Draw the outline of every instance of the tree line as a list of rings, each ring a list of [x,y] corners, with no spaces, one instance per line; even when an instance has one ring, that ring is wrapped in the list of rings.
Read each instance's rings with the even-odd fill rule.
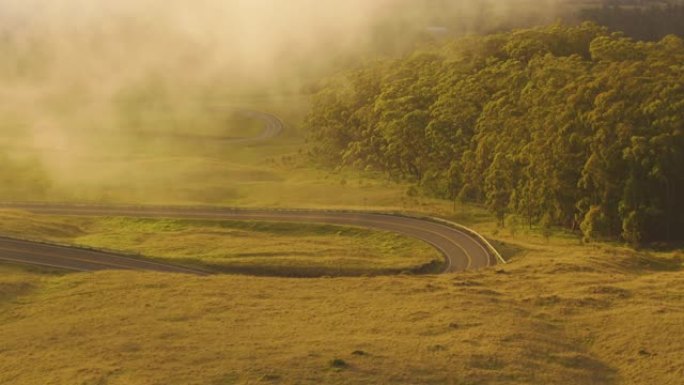
[[[485,204],[503,224],[508,213],[529,223],[580,230],[587,239],[622,239],[634,244],[655,241],[684,239],[684,41],[671,35],[657,42],[638,42],[589,22],[578,26],[555,25],[482,36],[471,36],[420,49],[402,58],[377,61],[337,75],[321,83],[312,99],[312,109],[307,121],[311,157],[324,164],[381,171],[393,178],[411,181],[425,193],[444,198]]]

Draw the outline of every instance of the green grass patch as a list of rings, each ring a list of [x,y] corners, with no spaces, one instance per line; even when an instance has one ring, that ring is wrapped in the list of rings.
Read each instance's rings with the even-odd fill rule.
[[[228,273],[246,273],[256,275],[295,276],[336,276],[392,274],[403,272],[437,272],[444,259],[439,252],[424,242],[393,233],[359,228],[317,224],[272,222],[106,218],[48,217],[17,212],[0,212],[0,224],[5,235],[108,250]]]

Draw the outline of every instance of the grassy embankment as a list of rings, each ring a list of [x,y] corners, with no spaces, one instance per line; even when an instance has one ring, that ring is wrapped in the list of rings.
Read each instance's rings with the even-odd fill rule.
[[[19,385],[41,383],[64,384],[383,384],[677,384],[684,374],[682,328],[684,324],[682,254],[637,252],[612,246],[580,246],[574,241],[553,236],[547,241],[535,236],[501,234],[508,244],[521,250],[510,265],[490,270],[443,276],[410,276],[313,279],[308,280],[230,276],[199,277],[133,272],[104,272],[92,274],[57,274],[0,265],[0,382]]]

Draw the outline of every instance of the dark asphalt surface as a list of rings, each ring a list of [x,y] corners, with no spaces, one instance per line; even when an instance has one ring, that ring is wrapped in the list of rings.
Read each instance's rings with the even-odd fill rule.
[[[468,234],[450,226],[424,219],[376,213],[364,212],[261,210],[218,208],[165,207],[141,206],[104,206],[61,204],[8,204],[0,204],[0,208],[17,209],[39,214],[66,216],[96,216],[150,218],[178,218],[189,219],[273,221],[297,223],[318,223],[360,227],[390,231],[423,240],[438,249],[445,257],[445,273],[477,269],[496,264],[496,259],[479,240]],[[89,271],[115,268],[185,273],[203,273],[196,270],[107,253],[0,238],[0,260],[60,267],[75,270]]]
[[[0,261],[4,261],[14,263],[29,264],[76,271],[123,270],[144,270],[173,273],[179,273],[201,275],[206,275],[207,273],[199,270],[141,259],[133,258],[106,252],[45,244],[0,237]]]

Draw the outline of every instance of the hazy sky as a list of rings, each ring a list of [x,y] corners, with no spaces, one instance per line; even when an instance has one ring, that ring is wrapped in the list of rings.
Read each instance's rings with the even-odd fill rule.
[[[411,45],[416,31],[426,31],[438,26],[455,33],[492,29],[511,20],[524,20],[532,15],[552,14],[556,0],[177,0],[0,0],[0,51],[3,57],[0,67],[0,101],[6,110],[32,121],[27,126],[59,126],[52,112],[66,116],[70,114],[102,114],[95,105],[101,101],[107,103],[134,89],[161,86],[180,96],[204,92],[209,89],[238,93],[245,89],[283,89],[296,92],[309,82],[346,64],[358,62],[378,51],[392,52],[394,46]]]
[[[134,119],[148,110],[166,116],[176,113],[183,129],[196,130],[197,123],[189,118],[204,115],[191,104],[213,92],[240,96],[247,92],[279,91],[298,92],[302,86],[345,65],[357,63],[378,52],[397,53],[397,47],[410,47],[417,33],[433,27],[443,27],[455,34],[493,29],[511,20],[524,20],[531,15],[552,15],[553,0],[170,0],[0,0],[0,151],[4,140],[14,149],[18,137],[39,152],[39,157],[55,179],[65,181],[74,176],[85,175],[80,168],[84,157],[114,150],[107,140],[111,132],[136,132]],[[30,157],[33,152],[9,151],[11,157]],[[151,129],[159,129],[153,120],[142,124]]]
[[[387,1],[350,0],[340,1],[301,0],[234,0],[230,1],[206,0],[185,1],[175,0],[96,1],[88,0],[0,0],[2,24],[14,34],[37,35],[51,38],[51,43],[60,48],[58,54],[63,60],[76,59],[74,55],[102,54],[127,56],[131,61],[143,61],[131,64],[144,65],[154,58],[177,61],[183,56],[195,70],[212,65],[230,66],[257,72],[269,69],[286,55],[315,54],[318,48],[335,46],[338,50],[353,45],[369,26],[377,12]]]
[[[291,60],[298,66],[302,62],[313,62],[356,49],[374,39],[379,23],[393,20],[397,32],[412,28],[427,28],[436,23],[460,32],[485,28],[484,23],[498,23],[502,17],[523,17],[527,13],[537,14],[552,9],[553,0],[241,0],[0,0],[0,27],[21,38],[32,37],[49,38],[49,49],[58,62],[67,67],[77,65],[87,67],[91,64],[108,70],[156,67],[164,72],[185,69],[189,71],[229,71],[241,76],[264,78]]]

